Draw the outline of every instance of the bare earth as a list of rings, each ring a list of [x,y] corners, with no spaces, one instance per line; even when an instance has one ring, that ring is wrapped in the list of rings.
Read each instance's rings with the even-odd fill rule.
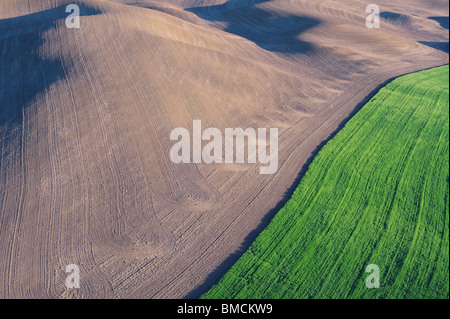
[[[448,63],[448,0],[376,0],[382,12],[381,29],[367,29],[365,7],[374,0],[276,0],[272,1],[216,0],[107,1],[103,0],[0,0],[0,298],[166,298],[196,297],[210,287],[232,264],[271,217],[317,149],[373,90],[390,78],[414,71]],[[259,175],[259,164],[172,164],[168,155],[174,142],[169,139],[171,130],[177,127],[191,128],[194,119],[202,120],[203,127],[232,128],[279,128],[279,171],[273,175]],[[81,29],[69,29],[65,27],[66,4],[77,3],[81,8]],[[66,289],[65,266],[76,263],[81,268],[81,289]]]

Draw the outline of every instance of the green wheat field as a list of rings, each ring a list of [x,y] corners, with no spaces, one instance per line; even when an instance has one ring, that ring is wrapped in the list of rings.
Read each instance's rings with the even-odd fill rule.
[[[399,77],[379,91],[316,156],[291,198],[233,267],[201,298],[449,298],[449,65]],[[366,288],[366,279],[370,274],[364,271],[369,264],[377,264],[380,270],[380,288]]]

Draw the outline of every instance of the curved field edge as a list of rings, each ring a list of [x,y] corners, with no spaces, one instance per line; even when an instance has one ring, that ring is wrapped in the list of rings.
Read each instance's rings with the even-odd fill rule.
[[[449,298],[449,92],[448,83],[449,67],[446,65],[397,78],[379,91],[317,155],[291,198],[233,267],[201,298]],[[380,270],[380,289],[368,289],[365,284],[368,274],[364,270],[368,264],[377,264]]]

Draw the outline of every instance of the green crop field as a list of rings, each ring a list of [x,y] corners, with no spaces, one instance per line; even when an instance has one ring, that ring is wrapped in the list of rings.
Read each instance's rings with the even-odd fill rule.
[[[449,65],[399,77],[379,91],[317,155],[291,198],[233,267],[201,298],[449,298],[449,89],[448,85]],[[366,288],[366,278],[371,274],[365,271],[368,264],[376,264],[380,271],[380,288]]]

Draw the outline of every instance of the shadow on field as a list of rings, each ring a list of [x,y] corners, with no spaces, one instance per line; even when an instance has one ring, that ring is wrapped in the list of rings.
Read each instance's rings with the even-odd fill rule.
[[[446,16],[441,16],[439,17],[429,17],[429,19],[436,21],[440,24],[441,27],[446,29],[449,30],[449,16],[445,17]]]
[[[449,42],[436,42],[422,41],[418,41],[418,43],[420,43],[435,49],[440,50],[446,53],[449,53]]]
[[[70,13],[65,12],[67,6],[61,6],[56,8],[17,17],[0,20],[0,119],[0,125],[7,124],[8,129],[22,122],[22,110],[39,94],[49,89],[50,85],[65,76],[62,62],[58,59],[52,59],[44,58],[41,53],[45,32],[51,29],[56,29],[56,20],[65,19]],[[95,10],[80,5],[80,14],[84,16],[98,14]],[[75,33],[81,30],[73,29]],[[64,21],[61,26],[65,27]]]
[[[410,19],[408,17],[402,14],[394,12],[390,12],[386,11],[380,13],[380,18],[393,22],[400,20]]]
[[[449,42],[444,42],[424,41],[419,41],[417,42],[435,49],[440,50],[446,53],[449,53]],[[427,19],[433,20],[439,23],[442,28],[449,29],[449,17],[442,16],[440,17],[430,17]]]
[[[326,139],[321,142],[311,153],[292,184],[285,192],[281,201],[265,215],[258,226],[246,236],[239,249],[232,254],[208,276],[204,282],[198,287],[185,296],[186,299],[196,299],[205,293],[215,285],[249,248],[258,236],[269,224],[275,215],[287,202],[292,196],[313,160],[320,151],[331,139],[335,137],[338,132],[343,129],[349,120],[368,102],[383,88],[398,77],[393,77],[380,84],[365,97],[361,102],[357,104],[353,110]]]
[[[410,28],[411,22],[411,20],[409,16],[395,12],[389,12],[385,11],[387,12],[381,12],[380,14],[380,18],[384,20],[384,22],[388,23],[392,25],[398,26],[406,28]]]
[[[262,9],[255,6],[260,3],[268,2],[270,0],[251,0],[247,1],[239,0],[228,0],[225,4],[218,5],[188,8],[186,10],[195,14],[204,20],[226,22],[227,24],[225,31],[242,37],[253,42],[260,47],[269,51],[284,53],[305,53],[313,48],[311,43],[298,39],[298,35],[318,25],[320,21],[310,17],[293,15],[286,15],[279,13]]]

